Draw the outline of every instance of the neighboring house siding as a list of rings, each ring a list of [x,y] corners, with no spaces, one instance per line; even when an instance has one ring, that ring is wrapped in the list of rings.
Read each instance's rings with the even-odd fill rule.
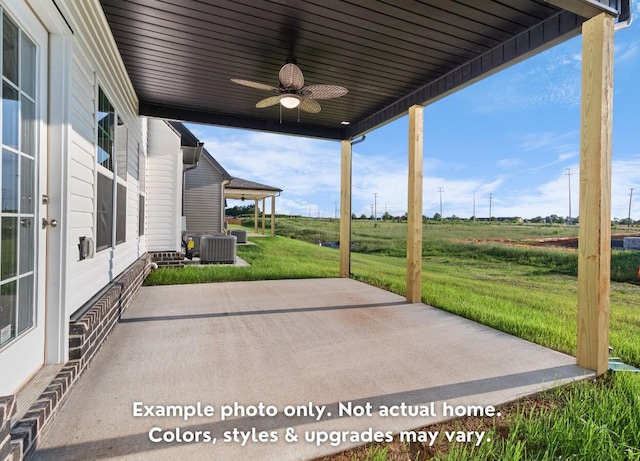
[[[96,238],[96,98],[99,86],[105,92],[128,131],[128,156],[137,155],[137,145],[143,143],[141,123],[137,115],[137,98],[125,70],[98,2],[82,2],[64,0],[56,2],[73,30],[73,43],[70,120],[71,124],[67,177],[68,190],[67,195],[68,211],[67,276],[70,281],[66,306],[68,315],[74,312],[138,258],[141,249],[137,234],[139,181],[131,174],[127,175],[126,241],[111,249],[96,252],[93,258],[79,260],[78,242],[80,237]]]
[[[203,154],[196,168],[185,173],[184,208],[184,215],[186,219],[186,231],[205,231],[218,233],[223,231],[223,207],[222,186],[223,176],[221,172],[217,170]]]
[[[181,229],[182,153],[180,143],[180,136],[162,120],[150,119],[148,123],[148,164],[147,187],[147,227],[146,236],[149,251],[181,251]]]

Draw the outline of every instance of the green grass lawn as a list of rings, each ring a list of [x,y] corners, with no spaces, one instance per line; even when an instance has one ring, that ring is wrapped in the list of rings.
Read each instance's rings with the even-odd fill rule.
[[[145,282],[148,285],[185,284],[229,281],[310,278],[337,277],[339,269],[336,251],[299,241],[280,237],[266,237],[252,239],[257,245],[241,245],[237,247],[237,254],[249,263],[252,267],[238,267],[221,265],[201,266],[187,266],[183,268],[160,269],[152,272]]]
[[[430,221],[424,225],[424,241],[438,241],[454,239],[510,239],[514,240],[567,237],[576,237],[578,233],[578,227],[553,224],[545,225],[512,224],[477,222],[461,222],[451,223],[446,221],[442,223]],[[318,241],[339,241],[339,220],[333,219],[320,219],[276,217],[276,229],[278,235],[298,238],[314,243]],[[380,239],[406,241],[407,222],[360,220],[352,220],[352,240],[357,243],[368,241],[375,242],[377,248],[380,248]],[[252,221],[246,225],[252,225]],[[267,227],[271,226],[268,221]]]
[[[545,397],[550,406],[521,409],[510,416],[506,426],[510,429],[506,435],[490,429],[486,436],[493,439],[495,443],[482,445],[477,449],[461,444],[452,445],[453,450],[439,459],[451,461],[479,459],[512,460],[549,460],[553,459],[608,460],[630,461],[640,459],[640,379],[629,374],[618,374],[608,377],[595,384],[588,381],[582,382],[567,389],[558,389],[547,392]]]
[[[549,232],[574,234],[577,229],[531,228],[527,226],[465,225],[445,231],[446,225],[426,225],[422,296],[423,302],[562,352],[575,355],[577,303],[576,252],[535,248],[508,247],[494,243],[471,243],[458,241],[473,233],[478,239],[497,238],[549,238]],[[482,445],[478,451],[456,445],[441,459],[516,460],[521,459],[640,460],[639,442],[640,412],[640,374],[617,374],[595,384],[588,382],[557,391],[549,397],[554,405],[535,413],[520,412],[509,421],[508,435],[495,434],[496,443]],[[238,255],[253,265],[247,268],[218,266],[155,270],[147,279],[146,285],[293,278],[338,277],[339,251],[301,240],[336,240],[327,236],[337,224],[328,220],[319,220],[316,227],[309,228],[310,222],[292,222],[300,227],[288,235],[301,239],[282,237],[252,239],[255,245],[238,246]],[[396,223],[355,222],[354,241],[368,242],[369,249],[352,254],[352,274],[355,279],[404,295],[406,288],[406,265],[400,242],[386,240],[398,240],[404,225]],[[610,342],[616,355],[628,363],[640,367],[640,285],[613,281],[611,287]],[[640,264],[640,252],[614,252],[612,258],[612,279],[633,279]],[[354,459],[388,459],[383,448]]]
[[[499,418],[465,419],[435,425],[424,429],[432,431],[485,431],[485,442],[478,446],[462,443],[451,443],[441,440],[433,447],[428,447],[423,444],[413,447],[396,439],[392,444],[374,444],[348,451],[339,456],[323,458],[322,461],[411,461],[428,459],[432,461],[542,461],[567,459],[589,461],[631,461],[640,459],[640,380],[637,375],[617,373],[603,377],[595,382],[588,380],[579,382],[563,388],[556,388],[503,407]],[[417,452],[428,454],[427,458],[413,455]]]

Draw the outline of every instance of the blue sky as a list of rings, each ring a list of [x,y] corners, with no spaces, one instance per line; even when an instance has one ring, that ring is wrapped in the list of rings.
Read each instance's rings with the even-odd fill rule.
[[[579,213],[579,145],[581,37],[577,37],[426,107],[424,113],[424,150],[423,215],[432,216],[440,210],[438,187],[442,187],[443,216],[471,217],[475,192],[475,212],[477,217],[489,217],[489,196],[492,195],[492,216],[519,216],[527,218],[554,214],[569,216],[569,184],[566,168],[571,169],[571,210],[574,217]],[[336,142],[209,126],[188,124],[189,128],[204,142],[207,149],[232,175],[285,189],[275,205],[277,213],[334,217],[340,190],[340,144]],[[629,28],[615,32],[613,143],[612,217],[627,218],[630,189],[635,188],[631,217],[640,220],[640,33],[640,2],[633,6],[636,19]],[[378,217],[387,211],[393,215],[403,215],[407,208],[407,116],[367,134],[366,141],[353,147],[353,213],[370,216],[376,192]],[[243,204],[230,201],[229,206]]]

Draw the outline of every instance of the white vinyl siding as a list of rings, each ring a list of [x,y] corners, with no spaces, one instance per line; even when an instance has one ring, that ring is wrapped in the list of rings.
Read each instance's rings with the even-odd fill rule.
[[[74,0],[59,0],[57,4],[73,30],[73,45],[70,119],[71,125],[67,175],[68,236],[66,252],[67,276],[70,280],[68,293],[67,314],[76,310],[133,262],[146,250],[137,237],[139,181],[129,175],[124,183],[127,189],[126,232],[126,241],[115,248],[95,253],[94,257],[80,261],[78,246],[80,236],[92,238],[96,245],[96,153],[97,149],[96,116],[98,87],[102,88],[126,127],[128,134],[128,158],[137,154],[137,144],[143,142],[141,122],[137,115],[137,98],[127,75],[103,14],[98,2],[78,2]]]
[[[223,231],[223,207],[222,186],[223,176],[203,153],[196,169],[185,172],[184,203],[184,215],[186,219],[186,231],[205,231],[218,233]]]
[[[151,119],[148,122],[148,171],[146,184],[147,190],[146,202],[147,224],[146,236],[149,251],[181,251],[181,233],[182,151],[180,145],[181,137],[168,124],[161,120]]]

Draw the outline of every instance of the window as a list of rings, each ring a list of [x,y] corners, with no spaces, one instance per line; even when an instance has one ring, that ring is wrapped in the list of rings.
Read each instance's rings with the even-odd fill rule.
[[[98,172],[97,179],[97,227],[96,250],[99,251],[108,248],[112,246],[113,218],[113,180]]]
[[[139,236],[140,236],[144,235],[145,231],[145,198],[142,194],[139,197]]]
[[[117,151],[116,168],[118,177],[124,180],[127,180],[127,162],[128,140],[128,131],[122,120],[118,116],[118,124],[116,129]]]
[[[97,189],[96,206],[96,250],[100,251],[125,242],[126,238],[127,186],[128,131],[121,118],[117,115],[113,106],[101,88],[98,89],[97,124],[97,151],[96,160],[98,165],[96,191]]]
[[[113,107],[101,89],[99,89],[98,102],[98,152],[97,159],[98,163],[108,170],[113,171],[114,134],[115,111]]]
[[[117,184],[117,201],[116,224],[116,244],[124,243],[126,239],[126,207],[127,203],[126,196],[126,186],[122,184]]]

